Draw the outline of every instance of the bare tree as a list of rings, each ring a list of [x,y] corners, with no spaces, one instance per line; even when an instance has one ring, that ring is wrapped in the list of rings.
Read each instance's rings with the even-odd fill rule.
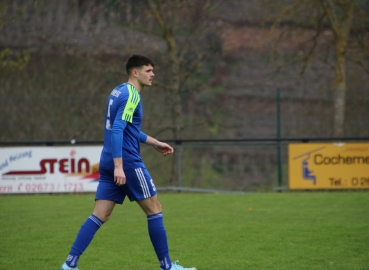
[[[358,64],[369,73],[365,60],[369,53],[369,48],[367,26],[367,20],[368,14],[364,9],[360,0],[294,0],[276,4],[275,1],[268,6],[279,11],[273,18],[271,25],[272,33],[279,29],[279,42],[285,41],[292,36],[300,43],[295,49],[294,56],[289,59],[281,65],[292,64],[299,62],[303,62],[301,73],[303,74],[306,68],[314,57],[322,60],[323,62],[328,63],[333,67],[335,79],[333,83],[334,90],[333,105],[334,103],[333,135],[338,137],[344,135],[345,113],[345,101],[347,86],[347,61],[351,61]],[[268,15],[268,21],[272,16]]]
[[[150,33],[157,35],[165,41],[167,48],[165,55],[168,73],[166,77],[166,82],[163,82],[159,85],[164,88],[171,97],[172,123],[173,138],[179,138],[183,129],[181,92],[188,91],[185,86],[189,78],[195,74],[198,70],[210,56],[214,56],[219,51],[218,44],[210,37],[216,35],[215,29],[215,25],[208,20],[212,10],[221,2],[208,0],[199,2],[194,0],[186,1],[145,0],[148,8],[146,11],[154,21],[155,25],[151,26]],[[147,26],[140,29],[148,29]],[[197,88],[202,88],[198,84]]]

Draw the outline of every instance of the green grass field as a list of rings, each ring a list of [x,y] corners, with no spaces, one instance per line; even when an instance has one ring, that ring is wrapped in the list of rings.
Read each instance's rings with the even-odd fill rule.
[[[180,259],[180,264],[187,266],[196,266],[198,270],[274,269],[278,270],[305,269],[339,269],[356,270],[369,269],[369,192],[292,192],[290,193],[260,193],[240,195],[205,194],[160,194],[169,241],[172,260]],[[92,212],[94,195],[23,195],[21,196],[0,196],[0,269],[43,269],[48,270],[59,269],[68,254],[71,245],[80,226]],[[123,206],[117,206],[111,218],[97,233],[94,240],[80,260],[79,266],[80,270],[146,270],[159,269],[147,232],[146,219],[143,213],[135,203],[126,202]]]

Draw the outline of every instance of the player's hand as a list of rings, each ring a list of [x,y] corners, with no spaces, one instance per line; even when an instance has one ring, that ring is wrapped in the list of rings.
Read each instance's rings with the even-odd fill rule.
[[[126,182],[126,177],[124,172],[122,168],[123,167],[115,167],[114,172],[114,183],[115,181],[116,185],[121,186],[125,184]]]
[[[174,150],[169,144],[162,142],[158,142],[158,144],[154,145],[154,147],[157,151],[161,153],[165,156],[169,154],[171,154],[175,151]]]

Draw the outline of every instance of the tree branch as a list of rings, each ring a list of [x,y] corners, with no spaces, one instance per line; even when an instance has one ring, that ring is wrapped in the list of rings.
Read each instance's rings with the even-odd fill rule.
[[[341,30],[340,24],[338,19],[334,11],[335,6],[332,1],[333,0],[321,0],[321,3],[325,11],[333,29],[336,34],[336,35],[340,36],[342,35]]]
[[[360,66],[369,74],[369,67],[366,67],[364,63],[363,64],[363,60],[354,59],[351,57],[347,55],[346,54],[347,59],[352,62],[359,65]]]
[[[300,73],[301,75],[304,74],[308,64],[309,60],[311,60],[313,54],[315,49],[316,48],[318,43],[317,40],[321,33],[323,19],[325,18],[325,14],[323,12],[318,19],[315,33],[311,39],[306,42],[304,46],[306,46],[308,43],[313,42],[313,46],[310,49],[306,57],[304,62],[303,67]]]

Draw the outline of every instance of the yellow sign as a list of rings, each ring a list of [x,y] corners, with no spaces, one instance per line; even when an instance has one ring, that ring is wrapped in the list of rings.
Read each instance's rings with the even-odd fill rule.
[[[351,143],[313,144],[308,143],[304,144],[289,144],[289,189],[358,189],[369,188],[369,143]]]

